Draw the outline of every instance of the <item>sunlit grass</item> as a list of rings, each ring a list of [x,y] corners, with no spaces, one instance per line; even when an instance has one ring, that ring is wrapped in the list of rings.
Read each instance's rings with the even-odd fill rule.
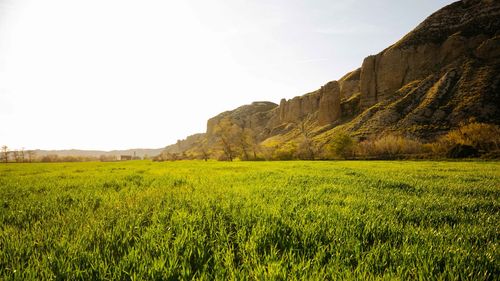
[[[340,280],[345,279],[443,279],[494,280],[500,276],[499,260],[500,212],[500,164],[495,162],[272,162],[163,162],[134,161],[116,163],[0,164],[0,279],[83,279],[220,279]]]

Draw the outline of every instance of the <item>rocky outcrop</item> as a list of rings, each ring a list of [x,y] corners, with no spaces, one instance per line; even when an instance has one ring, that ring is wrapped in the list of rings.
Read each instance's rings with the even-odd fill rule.
[[[274,113],[273,109],[277,108],[277,104],[270,102],[260,101],[262,102],[254,102],[251,104],[242,106],[234,110],[224,112],[212,118],[207,121],[207,128],[206,135],[208,139],[213,138],[216,126],[225,118],[229,119],[232,123],[236,124],[241,127],[249,128],[256,132],[264,132],[267,125],[269,121]]]
[[[417,80],[407,84],[385,100],[366,110],[347,125],[347,129],[354,134],[361,136],[366,136],[387,131],[391,131],[414,136],[424,139],[432,139],[454,128],[459,127],[461,123],[472,119],[480,122],[500,124],[500,111],[499,107],[500,101],[500,63],[492,61],[486,64],[478,60],[466,60],[461,65],[445,68],[440,72],[431,74],[421,80]]]
[[[378,102],[378,95],[377,74],[378,66],[376,61],[377,57],[375,56],[370,56],[365,58],[362,65],[360,77],[360,90],[361,94],[360,101],[361,107],[366,108]]]
[[[302,96],[298,96],[291,99],[290,100],[282,99],[279,106],[279,119],[281,123],[291,123],[298,122],[304,118],[304,117],[314,113],[314,112],[318,111],[320,103],[321,95],[320,91],[316,91]]]
[[[340,92],[340,96],[342,100],[346,100],[350,98],[354,95],[360,92],[360,80],[361,68],[360,68],[348,73],[340,79],[339,80]]]
[[[320,99],[318,114],[318,125],[322,126],[325,125],[331,124],[336,121],[341,117],[341,108],[340,87],[338,81],[332,81],[327,84],[320,89],[321,98]]]
[[[494,36],[500,29],[500,1],[483,1],[477,0],[475,1],[459,1],[446,7],[432,15],[414,30],[398,42],[377,55],[367,57],[362,64],[360,77],[361,107],[367,108],[390,97],[399,89],[411,81],[419,80],[439,71],[450,64],[458,64],[457,59],[461,61],[473,58],[475,53],[478,57],[489,58],[498,56],[498,36]]]
[[[329,124],[339,119],[341,115],[340,100],[340,87],[338,81],[331,81],[316,91],[302,96],[295,97],[289,100],[282,99],[279,106],[279,123],[297,123],[313,115],[317,118],[318,125],[324,125]]]
[[[289,100],[282,99],[279,106],[270,102],[255,102],[249,105],[242,106],[234,110],[224,112],[208,120],[207,125],[206,138],[210,144],[215,136],[216,127],[223,119],[227,119],[232,123],[244,128],[248,128],[257,133],[258,139],[263,140],[273,135],[285,133],[297,127],[299,123],[312,120],[316,125],[322,126],[331,124],[341,118],[341,98],[339,81],[331,81],[315,91],[302,96],[295,97]]]
[[[483,41],[480,46],[476,49],[475,54],[478,58],[483,59],[498,59],[500,56],[500,35],[487,40]]]
[[[390,48],[381,53],[374,56],[370,56],[365,59],[362,66],[360,86],[361,98],[361,104],[364,109],[386,99],[392,95],[399,89],[405,85],[413,81],[422,79],[431,74],[439,70],[441,66],[439,62],[442,57],[440,47],[433,44],[425,44],[418,46],[414,46],[406,49],[396,48]]]
[[[500,8],[497,0],[461,0],[453,3],[439,10],[430,16],[423,22],[394,45],[394,47],[404,49],[413,46],[418,46],[424,44],[433,44],[440,45],[452,35],[458,32],[466,38],[470,38],[482,34],[488,37],[494,36],[500,29],[500,23],[498,19],[500,15]]]
[[[191,135],[182,140],[179,140],[174,144],[167,146],[163,151],[163,152],[168,153],[181,153],[190,149],[200,144],[205,138],[205,134],[204,133],[201,133],[197,134]]]
[[[348,119],[349,119],[360,113],[360,105],[359,107],[360,101],[360,94],[358,91],[358,93],[354,95],[347,99],[343,99],[341,103],[341,118]]]
[[[279,105],[268,102],[258,102],[222,113],[208,120],[205,138],[210,143],[216,126],[225,118],[230,119],[232,123],[258,132],[258,141],[284,139],[288,141],[300,135],[298,123],[305,123],[323,141],[339,128],[361,137],[392,131],[430,140],[451,129],[458,127],[460,123],[472,119],[482,122],[500,124],[500,0],[466,0],[453,3],[436,12],[396,43],[379,53],[365,58],[361,67],[345,75],[337,81],[332,81],[313,92],[287,100],[283,98]]]

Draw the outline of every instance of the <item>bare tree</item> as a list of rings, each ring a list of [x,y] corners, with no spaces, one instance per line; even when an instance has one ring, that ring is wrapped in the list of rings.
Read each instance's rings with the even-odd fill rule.
[[[36,154],[37,153],[33,150],[28,150],[27,152],[28,158],[28,162],[31,163],[34,161]]]
[[[225,118],[220,121],[215,128],[215,136],[219,139],[219,144],[227,160],[233,161],[236,155],[236,146],[237,148],[236,140],[237,132],[236,134],[237,126],[232,123],[229,119]]]
[[[2,159],[4,163],[7,163],[9,158],[9,151],[7,146],[5,145],[3,146],[2,147]]]
[[[19,151],[17,150],[13,150],[15,151],[12,151],[13,156],[15,160],[17,163],[21,162],[21,156]]]
[[[298,151],[299,153],[299,157],[305,159],[314,160],[316,156],[316,148],[312,138],[313,136],[312,132],[311,132],[310,128],[307,127],[306,123],[307,122],[303,119],[296,124],[298,128],[301,135],[301,139],[299,143]]]
[[[206,140],[202,140],[197,143],[195,147],[196,147],[196,153],[200,156],[201,156],[203,160],[208,161],[208,160],[210,156],[210,150],[206,142]]]
[[[242,155],[244,160],[250,160],[250,154],[252,154],[252,159],[257,159],[257,154],[261,149],[257,133],[248,126],[242,125],[237,132],[238,145],[242,151]]]
[[[19,152],[20,161],[24,163],[25,161],[25,155],[24,146]]]
[[[202,158],[205,160],[203,161],[208,161],[208,160],[210,156],[210,151],[208,147],[209,146],[203,145],[200,150]]]
[[[222,146],[223,151],[229,161],[233,161],[233,160],[235,156],[235,151],[233,145],[228,137],[222,135],[221,134],[220,139]]]
[[[237,145],[240,149],[244,160],[249,160],[249,151],[251,150],[250,135],[250,129],[246,127],[244,123],[240,126],[234,124],[234,129],[233,127],[234,133],[234,137]]]
[[[253,130],[249,128],[247,128],[247,133],[246,131],[248,142],[250,146],[251,151],[253,155],[253,160],[257,159],[257,153],[260,153],[261,149],[261,144],[260,146],[259,139],[257,133]]]
[[[226,159],[232,161],[238,154],[242,160],[256,159],[260,146],[257,134],[243,121],[235,120],[228,118],[224,118],[215,126],[214,135],[218,140],[220,149],[222,150]]]

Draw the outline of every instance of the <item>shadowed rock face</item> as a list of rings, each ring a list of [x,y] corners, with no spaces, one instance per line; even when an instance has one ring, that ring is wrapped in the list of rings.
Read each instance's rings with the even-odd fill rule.
[[[279,108],[279,123],[297,123],[313,115],[317,117],[317,121],[319,125],[324,125],[329,124],[339,119],[341,115],[340,100],[340,87],[338,81],[331,81],[316,91],[303,96],[296,97],[290,100],[282,99]]]
[[[207,125],[207,134],[213,132],[214,125],[218,123],[221,119],[226,117],[231,119],[235,123],[240,125],[244,125],[250,128],[262,127],[267,122],[267,118],[263,120],[258,116],[262,113],[267,113],[278,106],[274,103],[270,102],[254,102],[251,104],[242,106],[236,109],[231,111],[227,111],[216,116],[208,120]]]
[[[498,20],[500,13],[499,4],[497,0],[466,0],[453,3],[439,10],[430,16],[412,31],[396,43],[394,47],[401,48],[407,48],[411,46],[418,46],[424,44],[433,44],[440,45],[452,35],[459,32],[466,38],[470,38],[482,34],[491,37],[495,35],[500,28],[500,24]]]
[[[470,119],[490,123],[500,124],[500,1],[477,1],[459,1],[444,8],[435,13],[397,43],[376,55],[367,57],[362,64],[360,79],[360,108],[365,109],[378,105],[371,110],[367,111],[348,126],[351,132],[363,135],[368,135],[378,130],[387,130],[402,132],[424,138],[431,138],[447,131]]]
[[[318,91],[303,96],[299,96],[289,100],[283,99],[281,100],[279,108],[279,119],[281,123],[289,123],[298,122],[306,116],[315,112],[319,109],[319,106],[321,97],[321,93]]]
[[[440,10],[432,15],[411,32],[395,44],[377,55],[367,57],[364,61],[361,69],[360,86],[362,108],[367,108],[390,97],[399,89],[410,82],[423,79],[431,74],[439,72],[446,72],[453,63],[455,67],[467,61],[481,59],[497,59],[499,51],[500,9],[500,1],[477,1],[460,1],[452,4]],[[492,64],[490,61],[483,64]]]
[[[340,87],[338,81],[332,81],[320,89],[321,95],[318,113],[318,123],[320,126],[330,124],[338,120],[341,116],[341,106]]]
[[[340,96],[342,100],[346,100],[350,98],[354,95],[360,92],[360,80],[361,68],[359,68],[355,70],[351,72],[350,72],[340,79],[339,80],[340,92]]]
[[[297,127],[297,123],[306,121],[328,135],[328,129],[340,125],[353,135],[364,136],[391,131],[419,137],[425,139],[431,139],[456,127],[462,122],[472,119],[482,122],[500,124],[500,0],[466,0],[453,3],[434,13],[412,31],[396,43],[379,53],[365,58],[360,68],[348,73],[337,81],[332,81],[313,92],[287,100],[283,98],[279,105],[267,102],[259,102],[222,113],[208,121],[206,138],[210,139],[215,126],[224,118],[230,118],[233,122],[251,128],[258,133],[260,140],[285,134]]]
[[[206,135],[208,139],[212,139],[214,134],[216,125],[220,123],[222,119],[227,118],[231,121],[231,123],[237,124],[242,127],[248,128],[259,133],[263,132],[266,126],[274,113],[273,110],[278,106],[274,103],[270,102],[254,102],[251,104],[242,106],[234,110],[224,112],[212,118],[207,121],[207,128]]]

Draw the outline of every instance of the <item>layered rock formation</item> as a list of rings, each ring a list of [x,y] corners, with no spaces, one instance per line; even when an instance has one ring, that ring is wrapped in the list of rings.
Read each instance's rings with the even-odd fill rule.
[[[499,123],[500,113],[499,109],[500,41],[500,1],[460,1],[452,4],[435,13],[397,43],[376,55],[367,57],[364,61],[361,69],[360,86],[360,108],[365,109],[378,104],[376,109],[365,112],[381,111],[368,121],[361,124],[351,124],[351,131],[366,134],[381,128],[410,133],[422,138],[429,138],[455,127],[461,122],[473,119],[484,122]]]
[[[432,74],[443,72],[443,68],[452,64],[459,67],[464,61],[480,59],[480,54],[484,53],[483,57],[491,59],[498,56],[499,49],[498,38],[500,27],[500,6],[498,1],[473,0],[456,2],[434,13],[414,30],[392,46],[377,55],[367,57],[362,64],[360,81],[361,101],[361,107],[366,108],[386,99],[409,82],[423,79]],[[487,64],[492,62],[481,62]]]
[[[436,12],[398,42],[379,53],[365,58],[360,68],[348,73],[337,81],[329,82],[316,91],[288,100],[282,99],[279,105],[267,102],[259,102],[244,106],[232,111],[225,112],[208,120],[206,138],[213,138],[213,128],[224,118],[229,118],[232,123],[239,124],[258,132],[260,142],[267,138],[285,134],[297,127],[300,122],[308,122],[319,128],[331,128],[333,133],[338,126],[354,135],[365,136],[391,131],[412,135],[424,139],[431,139],[457,126],[462,122],[472,119],[482,122],[500,124],[500,1],[490,0],[466,0],[453,3]],[[329,134],[323,129],[317,129],[318,134]]]
[[[230,122],[242,127],[248,128],[260,135],[263,135],[261,139],[265,138],[266,127],[269,121],[273,116],[278,105],[271,102],[255,102],[251,104],[242,106],[234,110],[224,112],[208,120],[207,125],[206,137],[210,140],[214,137],[217,125],[224,119],[230,120]]]
[[[167,146],[163,151],[163,152],[168,153],[181,153],[199,145],[205,140],[206,134],[204,133],[198,133],[200,134],[195,134],[187,137],[187,138],[182,140],[178,140],[177,143]]]
[[[345,100],[350,98],[354,95],[360,92],[360,80],[361,68],[359,68],[354,71],[350,72],[340,79],[339,80],[340,90],[340,94],[341,98]]]
[[[340,87],[338,81],[333,81],[328,83],[319,90],[321,95],[318,112],[318,125],[322,126],[323,125],[331,124],[339,119],[341,115],[341,108],[340,101],[341,103],[340,91]]]
[[[311,115],[317,115],[318,125],[324,125],[329,124],[339,119],[341,114],[340,110],[340,87],[338,81],[333,81],[328,83],[316,91],[302,96],[296,97],[290,100],[282,99],[279,106],[279,123],[296,123]]]

